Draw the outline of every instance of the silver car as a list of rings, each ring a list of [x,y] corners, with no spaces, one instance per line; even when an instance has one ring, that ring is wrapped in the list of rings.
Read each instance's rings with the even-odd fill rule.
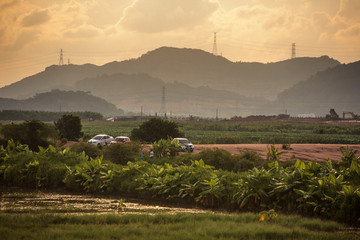
[[[114,139],[112,136],[105,134],[100,134],[95,136],[87,142],[90,144],[92,144],[98,146],[102,146],[110,144]]]

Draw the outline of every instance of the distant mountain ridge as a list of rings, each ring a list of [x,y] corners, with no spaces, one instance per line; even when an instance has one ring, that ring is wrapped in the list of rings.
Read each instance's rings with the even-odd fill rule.
[[[293,98],[289,97],[296,93],[294,89],[308,81],[312,82],[318,76],[318,72],[335,71],[331,69],[343,66],[337,61],[326,56],[315,58],[296,58],[268,64],[258,63],[232,62],[223,57],[219,56],[197,49],[184,49],[164,47],[149,52],[136,59],[108,63],[102,66],[91,65],[93,64],[53,66],[48,67],[42,72],[0,89],[0,97],[5,98],[29,99],[35,95],[55,89],[68,90],[86,91],[111,103],[127,111],[139,112],[142,105],[147,111],[153,113],[160,111],[162,87],[166,86],[166,111],[178,114],[187,114],[213,116],[216,109],[225,116],[267,114],[276,114],[281,113],[288,109],[294,113],[309,112],[312,108],[304,107],[296,102],[314,99],[309,95],[317,93],[309,89],[302,91],[302,97]],[[327,113],[329,104],[323,104],[318,99],[310,104],[318,107],[316,113]],[[346,99],[342,95],[349,93],[351,95],[356,94],[351,90],[343,90],[346,92],[339,93],[339,99]],[[9,99],[2,100],[13,106],[20,103]],[[335,74],[332,82],[341,81],[342,76]],[[329,72],[326,78],[331,77]],[[273,104],[268,100],[274,100]],[[345,69],[340,71],[349,71]]]
[[[280,105],[285,105],[290,114],[309,113],[313,112],[319,115],[324,115],[328,113],[329,109],[333,108],[339,112],[350,111],[360,115],[360,61],[348,64],[341,64],[318,73],[305,81],[300,82],[279,94],[275,104]]]
[[[165,83],[161,80],[145,74],[138,74],[132,75],[119,73],[111,75],[104,74],[93,78],[87,78],[78,82],[75,87],[77,89],[82,89],[107,100],[108,101],[114,103],[119,107],[131,111],[140,111],[140,106],[142,106],[146,112],[152,111],[152,114],[159,111],[161,107],[162,89],[164,85],[166,92],[165,96],[167,111],[177,114],[185,113],[195,115],[201,114],[207,116],[213,116],[217,108],[221,110],[223,115],[229,117],[235,114],[239,114],[240,110],[244,114],[252,114],[256,104],[261,105],[267,102],[264,98],[258,97],[247,97],[229,91],[212,89],[208,87],[192,87],[186,84],[177,82],[171,83]]]
[[[97,112],[102,114],[106,116],[109,115],[120,115],[124,113],[122,109],[117,109],[115,105],[107,102],[103,99],[91,95],[85,92],[81,91],[68,91],[52,90],[52,91],[35,95],[34,97],[22,100],[18,100],[5,98],[0,98],[0,110],[28,110],[51,111],[55,112],[62,111],[66,112],[85,111]]]
[[[299,82],[304,80],[320,71],[339,64],[339,62],[324,56],[319,58],[297,58],[269,64],[255,63],[232,62],[223,57],[214,55],[204,51],[196,49],[183,49],[167,47],[163,47],[147,53],[136,59],[128,60],[120,62],[112,62],[99,67],[91,64],[79,65],[50,66],[42,72],[0,89],[0,97],[15,98],[21,99],[30,97],[36,94],[58,88],[59,89],[70,90],[78,81],[104,74],[112,75],[117,73],[132,74],[146,74],[155,78],[159,78],[166,83],[178,82],[187,84],[193,87],[207,86],[214,89],[231,91],[241,95],[250,96],[261,96],[270,99],[275,99],[277,94]]]

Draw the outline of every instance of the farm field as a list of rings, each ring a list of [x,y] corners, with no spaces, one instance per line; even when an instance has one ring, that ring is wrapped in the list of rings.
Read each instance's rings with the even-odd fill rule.
[[[3,193],[1,198],[0,221],[0,234],[4,240],[17,239],[339,239],[359,239],[360,235],[358,230],[345,225],[331,221],[306,218],[294,215],[281,215],[260,221],[261,214],[249,213],[237,213],[229,214],[225,212],[213,212],[206,210],[164,206],[155,206],[155,201],[150,205],[129,200],[123,200],[118,197],[95,197],[87,195],[73,195],[61,193],[46,193],[37,191],[35,192],[17,192]]]
[[[341,122],[317,123],[309,123],[290,121],[262,122],[224,122],[204,121],[202,122],[178,122],[181,132],[195,144],[288,144],[303,144],[310,143],[333,144],[360,144],[360,123],[349,124]],[[129,136],[132,129],[137,127],[143,122],[137,121],[120,121],[116,122],[100,121],[83,122],[83,132],[90,137],[102,133],[113,135],[111,136],[125,135]]]

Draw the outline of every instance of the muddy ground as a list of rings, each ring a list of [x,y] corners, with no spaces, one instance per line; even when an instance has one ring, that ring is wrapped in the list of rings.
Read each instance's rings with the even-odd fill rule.
[[[145,213],[149,214],[162,213],[168,213],[172,214],[177,213],[203,213],[207,211],[196,208],[187,208],[176,206],[175,204],[165,205],[164,203],[155,201],[150,204],[144,201],[137,199],[127,199],[125,200],[115,196],[101,196],[81,195],[62,193],[50,193],[38,191],[28,192],[11,190],[10,192],[3,192],[0,195],[0,213],[9,213],[13,214],[28,213],[38,214],[41,213],[55,213],[78,214],[105,214],[109,213],[122,214],[140,214]]]
[[[327,161],[327,157],[334,161],[341,161],[341,156],[340,147],[344,147],[349,146],[349,149],[360,150],[360,145],[353,145],[331,144],[291,144],[289,149],[282,149],[282,144],[277,144],[276,147],[282,152],[287,152],[282,155],[282,159],[293,159],[295,155],[295,159],[299,159],[305,161],[313,161],[322,162]],[[194,146],[194,153],[198,153],[206,148],[219,148],[228,151],[233,154],[238,154],[242,150],[246,149],[255,151],[259,153],[262,157],[266,158],[266,153],[267,147],[271,146],[267,144],[199,144]],[[359,156],[359,153],[356,155]]]

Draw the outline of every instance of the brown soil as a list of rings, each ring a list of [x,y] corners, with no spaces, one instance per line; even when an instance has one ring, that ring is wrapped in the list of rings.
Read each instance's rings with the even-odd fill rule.
[[[360,145],[352,145],[330,144],[291,144],[290,149],[284,150],[282,148],[282,144],[276,145],[280,152],[287,152],[282,155],[282,159],[286,160],[292,158],[299,159],[305,161],[313,161],[322,162],[327,161],[327,157],[334,161],[341,161],[341,156],[340,147],[345,147],[345,149],[347,145],[350,149],[360,150]],[[246,149],[255,151],[259,153],[262,157],[266,158],[266,153],[267,147],[270,147],[270,145],[264,144],[200,144],[194,146],[194,153],[198,153],[206,148],[217,148],[226,150],[233,154],[239,154],[240,151]],[[359,154],[356,155],[359,156]]]

